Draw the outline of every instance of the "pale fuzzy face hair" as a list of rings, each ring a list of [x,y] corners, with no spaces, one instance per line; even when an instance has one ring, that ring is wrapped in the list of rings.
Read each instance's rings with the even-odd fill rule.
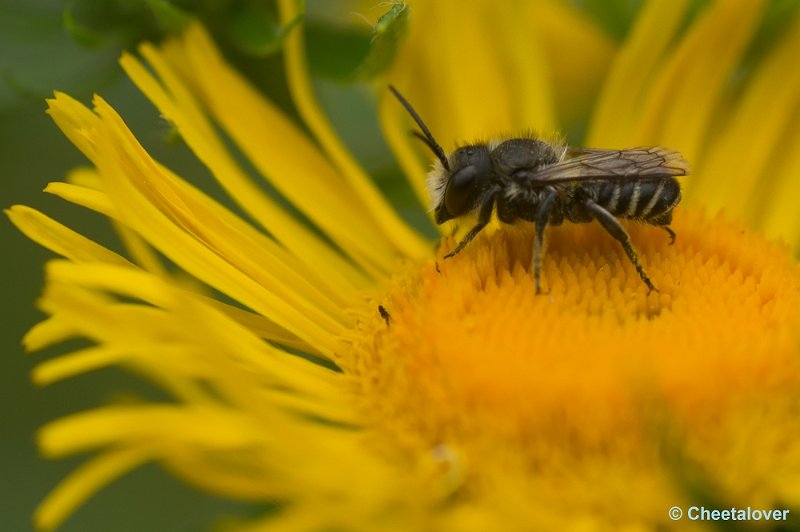
[[[441,203],[444,199],[444,193],[449,173],[438,159],[434,161],[433,167],[428,173],[426,177],[426,187],[430,196],[429,212],[434,211]],[[451,164],[450,157],[448,157],[448,164]]]

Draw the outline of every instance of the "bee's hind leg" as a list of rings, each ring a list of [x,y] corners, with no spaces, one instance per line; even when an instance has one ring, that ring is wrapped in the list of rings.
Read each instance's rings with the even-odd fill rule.
[[[620,242],[624,250],[636,269],[641,278],[650,290],[658,291],[651,282],[638,258],[638,255],[633,247],[629,236],[620,222],[608,211],[593,201],[589,200],[585,200],[584,205],[588,211],[592,214],[611,235]]]
[[[458,244],[455,248],[444,256],[444,259],[448,259],[454,256],[458,253],[489,223],[493,209],[497,190],[494,189],[489,192],[481,205],[477,223],[465,236]]]
[[[540,282],[542,262],[544,233],[549,219],[550,210],[558,194],[554,190],[550,190],[548,195],[539,203],[534,220],[535,234],[533,252],[532,256],[534,281],[536,294],[542,294]]]

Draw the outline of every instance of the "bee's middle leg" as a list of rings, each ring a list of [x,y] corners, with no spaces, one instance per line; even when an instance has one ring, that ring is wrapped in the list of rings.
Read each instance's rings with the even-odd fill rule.
[[[650,290],[658,291],[651,282],[638,258],[638,256],[632,245],[631,239],[622,225],[611,213],[593,201],[589,200],[585,200],[584,205],[588,211],[592,214],[611,235],[620,242],[624,250],[636,269],[641,278]]]
[[[544,234],[549,218],[550,211],[558,194],[552,189],[547,196],[539,204],[535,216],[534,224],[535,232],[534,244],[532,257],[535,288],[535,294],[541,294],[541,288],[540,283],[542,262]]]
[[[481,205],[477,224],[472,228],[458,244],[455,248],[444,256],[444,259],[451,258],[461,251],[490,221],[494,205],[497,191],[493,190],[488,193],[486,198]]]

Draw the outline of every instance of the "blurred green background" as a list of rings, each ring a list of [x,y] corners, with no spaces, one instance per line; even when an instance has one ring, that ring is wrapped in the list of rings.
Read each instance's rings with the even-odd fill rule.
[[[0,165],[0,204],[5,208],[14,204],[27,204],[116,250],[120,247],[106,220],[41,192],[48,182],[62,180],[67,171],[86,162],[46,116],[44,99],[59,89],[88,104],[96,91],[117,109],[152,156],[224,202],[211,177],[116,66],[121,50],[133,50],[139,40],[159,40],[179,27],[187,12],[204,19],[230,61],[293,116],[279,51],[283,29],[276,24],[274,6],[267,0],[205,0],[168,3],[162,0],[77,0],[62,3],[49,0],[0,0]],[[35,444],[36,429],[52,419],[127,396],[159,396],[157,391],[118,370],[99,371],[39,389],[30,382],[29,371],[39,361],[66,348],[25,355],[19,342],[27,330],[43,317],[34,304],[42,288],[44,262],[53,255],[27,240],[3,217],[0,230],[4,261],[0,261],[3,298],[0,337],[2,344],[2,397],[0,401],[0,471],[0,530],[21,531],[32,530],[31,516],[37,503],[84,458],[50,461],[38,457]],[[318,96],[345,141],[403,215],[423,231],[434,234],[422,209],[418,207],[381,138],[368,83],[353,83],[353,73],[370,53],[370,25],[357,15],[369,2],[351,0],[332,2],[318,0],[307,3],[307,43]],[[206,529],[222,516],[250,515],[262,509],[201,495],[151,464],[124,477],[103,490],[65,523],[63,531],[113,530],[118,531],[167,530],[174,531]],[[636,0],[592,1],[579,2],[612,37],[623,37],[641,2]],[[370,12],[374,17],[392,7],[385,5]]]

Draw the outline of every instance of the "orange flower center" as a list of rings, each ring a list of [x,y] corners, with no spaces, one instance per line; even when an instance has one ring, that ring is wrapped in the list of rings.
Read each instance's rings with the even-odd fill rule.
[[[460,467],[480,476],[481,463],[510,460],[522,471],[553,472],[567,463],[594,463],[600,458],[617,462],[616,471],[625,471],[618,461],[647,463],[661,483],[673,473],[660,455],[668,440],[683,455],[701,461],[706,470],[723,472],[731,464],[730,440],[748,415],[746,430],[756,430],[764,419],[763,408],[784,412],[795,426],[799,424],[789,410],[800,404],[800,366],[798,335],[800,320],[800,272],[786,250],[726,223],[683,210],[672,225],[678,235],[674,246],[658,227],[627,225],[644,267],[660,292],[649,292],[618,244],[596,224],[551,228],[543,270],[545,294],[536,295],[530,270],[532,228],[507,226],[478,238],[451,260],[433,259],[397,278],[380,302],[384,314],[372,307],[360,322],[354,354],[341,361],[346,375],[350,376],[365,413],[384,447],[410,456],[442,451],[462,457]],[[438,257],[455,243],[448,239]]]

